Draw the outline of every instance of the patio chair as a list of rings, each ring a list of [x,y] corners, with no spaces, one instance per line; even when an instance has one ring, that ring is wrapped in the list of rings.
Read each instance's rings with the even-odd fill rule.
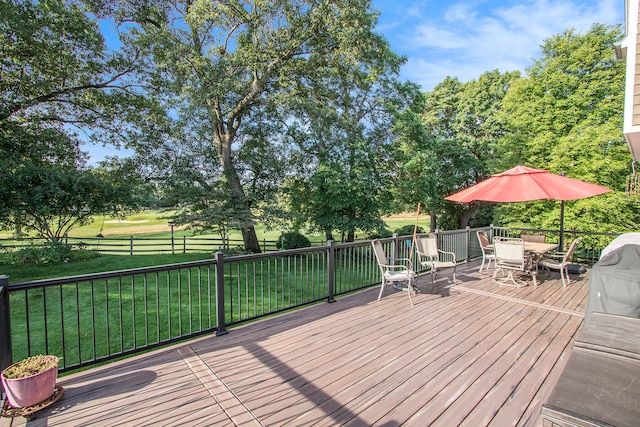
[[[533,235],[525,234],[521,234],[521,236],[520,236],[523,241],[541,243],[545,243],[546,239],[546,235],[544,234]]]
[[[489,238],[485,230],[480,230],[476,232],[480,247],[482,251],[482,263],[479,270],[480,272],[484,269],[485,261],[487,264],[487,268],[489,268],[492,260],[495,265],[495,258],[494,249],[490,242]]]
[[[430,270],[432,282],[433,284],[440,269],[449,268],[453,268],[453,283],[456,284],[456,267],[457,265],[455,253],[441,250],[438,247],[438,237],[434,234],[430,234],[426,235],[420,235],[416,236],[416,253],[421,266]]]
[[[527,258],[525,257],[524,242],[521,238],[514,238],[494,237],[495,270],[493,276],[495,282],[502,285],[519,287],[526,286],[528,282],[516,278],[514,274],[518,272],[529,273],[533,276],[534,286],[536,283],[536,272],[529,272],[527,265]],[[499,272],[507,277],[495,278]]]
[[[539,265],[550,272],[550,269],[559,270],[564,288],[570,283],[568,271],[568,266],[571,260],[573,253],[581,239],[582,238],[576,238],[571,244],[569,248],[566,252],[557,252],[539,261]]]
[[[412,268],[412,263],[410,259],[406,258],[388,258],[381,243],[378,239],[374,239],[371,243],[381,272],[381,289],[378,297],[378,301],[380,300],[386,285],[390,283],[403,282],[407,282],[406,290],[412,307],[413,303],[411,296],[411,292],[416,293],[417,289],[414,283],[416,275]]]

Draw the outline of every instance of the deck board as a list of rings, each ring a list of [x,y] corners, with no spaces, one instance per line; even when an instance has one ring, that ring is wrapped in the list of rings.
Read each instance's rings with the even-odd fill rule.
[[[450,275],[442,274],[433,285],[428,274],[419,277],[420,291],[411,307],[406,293],[388,289],[377,302],[378,287],[340,298],[333,304],[324,303],[231,329],[228,335],[206,337],[58,379],[67,392],[57,406],[39,414],[29,426],[122,425],[258,425],[273,426],[396,425],[541,426],[540,411],[567,361],[577,333],[581,330],[588,294],[587,274],[572,275],[572,283],[565,288],[555,273],[537,287],[510,288],[493,283],[490,270],[478,273],[479,262],[458,266],[458,284],[452,284]],[[23,418],[16,418],[12,425],[25,425]],[[11,425],[11,419],[2,419],[0,427]]]

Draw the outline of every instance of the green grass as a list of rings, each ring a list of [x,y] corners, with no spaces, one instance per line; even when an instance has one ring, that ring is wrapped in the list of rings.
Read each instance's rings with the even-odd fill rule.
[[[179,263],[212,258],[210,253],[189,253],[187,254],[161,254],[128,256],[120,255],[101,255],[93,259],[75,262],[52,264],[0,265],[0,274],[9,276],[10,283],[18,283],[35,280],[79,275],[103,272],[123,270],[144,267]]]
[[[64,358],[62,366],[73,366],[135,349],[141,346],[160,344],[184,335],[211,329],[216,323],[215,292],[215,267],[195,267],[154,274],[125,276],[107,280],[80,282],[10,293],[12,341],[14,361],[36,353],[50,353]],[[225,318],[227,323],[238,323],[276,311],[327,297],[327,282],[326,259],[320,254],[284,257],[275,254],[268,258],[255,261],[238,261],[225,264]],[[210,259],[209,251],[201,253],[154,255],[101,255],[97,258],[69,263],[26,265],[0,265],[0,274],[9,276],[10,284],[42,279],[64,277]],[[376,281],[377,270],[366,247],[341,250],[336,260],[336,292],[348,292]],[[155,212],[138,215],[129,220],[150,219],[135,226],[138,231],[149,230],[148,224],[162,225]],[[257,227],[259,239],[276,239],[280,231],[266,232],[264,227]],[[391,230],[416,220],[395,219],[388,221]],[[95,223],[83,231],[89,236],[100,231]],[[168,231],[137,235],[144,236],[171,235]],[[121,223],[111,223],[112,230],[126,227]]]
[[[81,363],[132,350],[142,346],[159,344],[216,326],[215,288],[215,266],[201,266],[147,274],[126,275],[106,280],[89,281],[11,292],[10,297],[13,351],[14,359],[18,360],[31,354],[48,353],[63,357],[63,366],[75,366]],[[325,257],[318,252],[302,256],[275,256],[256,260],[239,260],[225,264],[225,318],[227,323],[238,323],[276,311],[326,298],[328,282]],[[336,292],[347,292],[373,283],[377,269],[366,246],[343,251],[336,258]]]
[[[171,227],[168,219],[162,218],[170,213],[157,211],[145,211],[129,215],[123,221],[119,218],[106,216],[95,217],[92,223],[85,226],[73,229],[70,234],[72,237],[87,238],[94,238],[100,233],[106,237],[127,238],[132,235],[148,237],[166,238],[171,236]],[[415,214],[408,213],[404,215],[384,219],[388,229],[392,231],[404,225],[415,223]],[[263,225],[257,224],[256,229],[259,240],[277,240],[281,233],[288,230],[269,230]],[[176,227],[173,232],[176,237],[188,236],[195,236],[193,230],[180,229]],[[324,240],[324,235],[304,233],[313,242],[319,242]],[[422,215],[418,223],[424,228],[429,228],[429,216]],[[229,237],[233,240],[242,240],[241,232],[233,232]],[[13,237],[10,231],[0,232],[0,238],[9,239]],[[221,236],[214,234],[204,234],[203,237],[219,238]],[[363,233],[357,236],[363,238]]]

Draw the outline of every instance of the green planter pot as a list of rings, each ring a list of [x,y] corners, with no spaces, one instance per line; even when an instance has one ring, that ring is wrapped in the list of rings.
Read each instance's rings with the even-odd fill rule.
[[[58,370],[57,364],[59,360],[56,356],[46,356],[56,360],[56,366],[49,368],[34,375],[20,378],[6,378],[3,370],[1,378],[2,384],[7,395],[7,399],[10,405],[15,408],[23,408],[35,405],[45,400],[54,394]],[[19,362],[6,369],[8,369],[22,362]]]

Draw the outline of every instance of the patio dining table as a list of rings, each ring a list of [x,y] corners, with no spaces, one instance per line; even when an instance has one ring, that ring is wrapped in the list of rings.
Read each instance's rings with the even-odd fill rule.
[[[534,287],[538,285],[537,279],[538,273],[538,263],[543,257],[547,253],[557,248],[559,244],[554,244],[548,243],[524,241],[524,245],[525,255],[527,258],[527,262],[528,268],[533,278]]]

